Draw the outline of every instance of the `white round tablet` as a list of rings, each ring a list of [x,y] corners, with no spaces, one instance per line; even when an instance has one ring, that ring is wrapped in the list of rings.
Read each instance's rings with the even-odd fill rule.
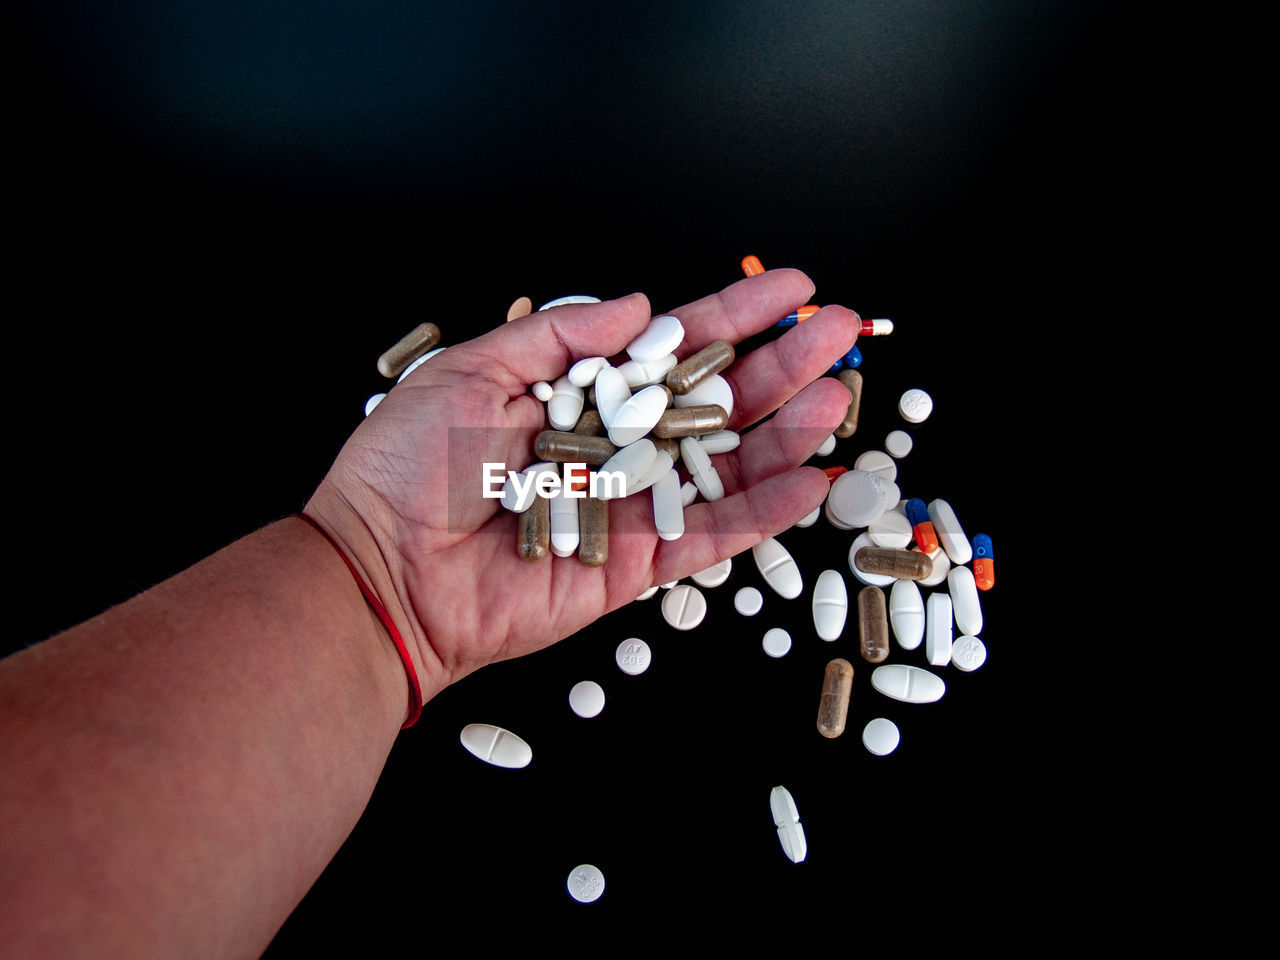
[[[673,588],[663,597],[661,610],[664,618],[673,628],[680,630],[691,630],[698,626],[704,619],[707,609],[707,604],[704,596],[697,588],[687,585],[681,585]]]
[[[820,445],[815,454],[822,457],[828,456],[834,452],[838,441],[833,433]]]
[[[591,718],[596,716],[602,711],[605,701],[605,695],[603,689],[597,682],[587,680],[579,682],[572,687],[569,694],[569,704],[574,713],[583,718]]]
[[[866,586],[874,586],[883,588],[890,587],[896,579],[890,575],[866,573],[856,567],[855,556],[862,547],[870,547],[874,545],[868,533],[864,531],[853,540],[848,553],[848,564],[853,576]]]
[[[646,590],[636,598],[638,600],[645,600],[657,593],[659,586],[655,585]]]
[[[958,669],[965,672],[969,672],[978,669],[986,660],[986,647],[978,637],[970,635],[964,635],[953,641],[951,662]]]
[[[821,506],[817,507],[803,518],[796,522],[795,526],[801,528],[806,528],[811,527],[816,522],[820,515],[822,510]]]
[[[730,576],[732,565],[731,557],[726,559],[706,569],[693,574],[692,578],[697,585],[707,588],[714,588],[724,583]]]
[[[862,735],[862,740],[867,750],[878,756],[884,756],[894,751],[900,743],[900,732],[896,725],[886,718],[877,718],[870,721],[864,728]]]
[[[651,661],[651,651],[649,646],[644,640],[637,638],[629,638],[620,643],[615,652],[615,661],[620,670],[629,675],[639,675],[647,670]]]
[[[911,435],[901,430],[894,430],[886,436],[884,446],[887,453],[895,458],[901,459],[909,454],[913,446],[913,440]]]
[[[382,400],[386,397],[386,393],[380,393],[370,396],[365,404],[364,411],[366,416],[370,415]]]
[[[888,491],[885,480],[871,472],[854,469],[841,474],[831,486],[827,500],[828,508],[833,518],[852,528],[866,527],[883,513],[887,506],[886,501]]]
[[[734,605],[737,612],[744,616],[754,616],[762,610],[763,600],[761,592],[753,587],[744,587],[737,591],[734,600]]]
[[[935,587],[945,581],[950,570],[951,562],[945,551],[940,548],[929,555],[934,563],[930,575],[926,578],[917,582],[919,587]],[[917,547],[911,548],[918,551]]]
[[[570,873],[567,880],[567,888],[570,895],[578,902],[587,903],[595,901],[603,894],[605,886],[605,879],[601,870],[592,864],[583,864],[574,868]]]
[[[933,408],[933,401],[929,394],[918,388],[912,388],[903,393],[899,401],[899,414],[910,423],[919,423],[928,418]]]
[[[894,549],[906,549],[913,537],[912,527],[906,516],[891,508],[870,524],[866,531],[872,542],[879,547]]]
[[[854,469],[873,473],[887,481],[895,481],[897,476],[897,465],[894,459],[884,452],[879,450],[868,450],[860,455],[854,462]]]
[[[765,653],[771,657],[778,658],[783,656],[790,650],[792,643],[791,635],[783,628],[772,628],[765,633],[762,644]]]

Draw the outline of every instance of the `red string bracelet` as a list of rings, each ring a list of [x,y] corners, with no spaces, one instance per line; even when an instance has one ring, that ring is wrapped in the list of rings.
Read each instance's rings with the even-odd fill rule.
[[[362,594],[388,632],[395,646],[407,674],[410,690],[410,703],[409,716],[400,729],[406,729],[416,723],[422,711],[423,701],[419,680],[407,647],[386,608],[365,581],[340,546],[316,521],[304,513],[300,512],[292,515],[305,521],[321,534],[340,556],[355,580]]]

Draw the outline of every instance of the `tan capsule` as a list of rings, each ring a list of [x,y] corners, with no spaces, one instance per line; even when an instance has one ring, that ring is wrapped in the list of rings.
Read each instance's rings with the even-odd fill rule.
[[[647,439],[651,439],[658,451],[666,451],[672,458],[673,465],[679,462],[680,456],[680,451],[679,440],[675,438],[662,438],[652,435]]]
[[[817,723],[818,732],[824,737],[833,738],[840,736],[844,731],[854,675],[854,669],[851,663],[843,658],[836,658],[829,662],[825,669]]]
[[[532,312],[532,302],[530,298],[525,295],[516,299],[509,308],[507,314],[506,321],[510,322],[528,315]]]
[[[682,395],[687,393],[703,381],[730,366],[735,358],[734,347],[728,341],[717,340],[678,364],[668,373],[666,384],[675,394]]]
[[[660,384],[666,395],[668,408],[672,407],[674,403],[674,394],[670,387],[665,384]]]
[[[583,412],[580,416],[572,432],[584,436],[597,437],[604,437],[608,432],[597,410],[591,409]]]
[[[609,528],[609,502],[588,496],[578,502],[580,541],[578,553],[582,563],[588,566],[603,566],[608,560]]]
[[[840,382],[845,385],[851,395],[851,400],[843,422],[834,431],[835,436],[842,439],[853,435],[857,429],[863,380],[860,372],[856,370],[844,369],[837,375]]]
[[[396,378],[414,361],[435,347],[441,339],[441,330],[433,323],[427,322],[419,325],[378,358],[377,367],[379,373],[390,380]]]
[[[860,647],[862,658],[870,663],[881,663],[889,656],[889,628],[885,598],[881,589],[875,586],[867,586],[858,593],[858,610]]]
[[[558,463],[581,463],[598,466],[604,464],[616,453],[618,448],[606,438],[552,430],[547,430],[539,433],[535,440],[534,447],[535,456],[542,460]]]
[[[862,547],[854,554],[854,563],[857,569],[865,573],[891,576],[897,579],[904,579],[916,581],[925,580],[931,575],[933,566],[931,558],[926,554],[915,551],[875,547]]]
[[[676,438],[713,433],[725,429],[728,419],[726,411],[719,404],[705,404],[669,409],[663,413],[652,431],[653,435],[662,438]]]
[[[545,497],[535,495],[533,506],[517,516],[518,528],[517,551],[521,558],[531,561],[542,560],[550,554],[550,519],[549,500]]]

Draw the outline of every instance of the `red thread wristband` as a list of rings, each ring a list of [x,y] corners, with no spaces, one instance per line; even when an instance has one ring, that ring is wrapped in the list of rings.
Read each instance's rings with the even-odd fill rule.
[[[396,648],[408,678],[410,690],[409,716],[400,729],[406,729],[415,724],[421,714],[423,703],[421,689],[416,670],[406,645],[388,612],[377,596],[366,583],[356,568],[339,545],[315,520],[304,513],[300,512],[292,515],[305,521],[321,534],[340,556],[355,580],[362,594],[388,632]]]

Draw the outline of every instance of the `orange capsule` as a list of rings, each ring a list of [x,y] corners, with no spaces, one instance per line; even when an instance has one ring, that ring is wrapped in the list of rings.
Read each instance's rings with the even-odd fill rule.
[[[824,468],[823,472],[828,476],[829,483],[833,484],[837,478],[848,471],[848,468],[843,466],[834,466],[832,467]]]
[[[973,572],[975,583],[980,590],[990,590],[994,585],[993,552],[991,538],[985,534],[977,534],[972,538],[973,560]]]
[[[759,275],[765,272],[765,268],[759,258],[754,255],[747,255],[741,262],[741,267],[746,277],[751,277]]]

